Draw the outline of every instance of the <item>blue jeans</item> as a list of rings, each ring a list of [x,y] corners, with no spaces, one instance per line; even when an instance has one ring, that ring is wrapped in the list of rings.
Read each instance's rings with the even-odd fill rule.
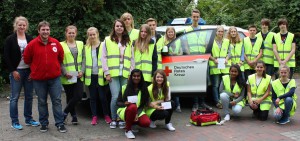
[[[118,96],[122,86],[127,83],[127,79],[122,76],[117,76],[119,77],[112,77],[112,81],[109,84],[110,89],[111,93],[112,96],[110,105],[111,107],[111,114],[112,120],[116,120],[117,118],[117,106],[116,104]]]
[[[55,125],[58,126],[63,125],[63,119],[64,119],[62,110],[61,97],[61,84],[60,77],[57,77],[57,78],[46,80],[33,80],[33,85],[35,89],[36,93],[38,97],[38,102],[39,120],[42,126],[43,125],[47,125],[49,124],[48,117],[49,117],[47,100],[48,94],[49,92],[52,104],[52,108],[55,121]]]
[[[220,86],[221,74],[218,74],[214,75],[210,75],[212,87],[213,99],[216,104],[219,102],[220,102],[219,87]]]
[[[13,78],[13,74],[11,72],[9,77],[10,79],[11,86],[10,105],[10,116],[13,124],[14,123],[19,123],[18,116],[18,101],[22,87],[24,87],[24,94],[25,98],[24,103],[24,112],[25,122],[30,122],[28,121],[32,120],[32,113],[33,87],[32,81],[29,81],[28,78],[30,74],[30,70],[29,68],[27,69],[17,69],[17,71],[20,75],[20,79],[21,80],[17,81]]]
[[[281,120],[279,119],[285,118],[285,119],[290,117],[290,112],[292,108],[293,104],[293,99],[290,97],[286,97],[284,100],[285,109],[281,111],[283,111],[283,113],[281,114],[276,114],[274,109],[274,118],[277,120]]]
[[[108,104],[106,95],[104,91],[104,86],[100,86],[98,83],[98,75],[92,75],[91,78],[91,85],[88,86],[90,94],[90,104],[92,115],[93,116],[97,116],[97,104],[98,106],[97,99],[99,98],[100,100],[104,115],[108,115],[109,113],[108,109]]]

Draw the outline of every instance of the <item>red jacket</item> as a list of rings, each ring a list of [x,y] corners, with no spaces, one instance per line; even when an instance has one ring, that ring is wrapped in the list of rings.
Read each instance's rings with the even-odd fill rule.
[[[61,66],[60,66],[63,61],[64,53],[62,47],[59,42],[55,39],[51,37],[48,38],[48,42],[46,46],[42,41],[40,36],[39,36],[35,38],[27,45],[23,55],[25,63],[30,65],[31,72],[30,77],[34,80],[47,80],[56,78],[60,76],[61,74]]]

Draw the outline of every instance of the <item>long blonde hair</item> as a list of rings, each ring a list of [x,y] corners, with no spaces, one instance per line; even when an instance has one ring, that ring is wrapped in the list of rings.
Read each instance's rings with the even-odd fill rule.
[[[176,38],[176,32],[174,27],[168,26],[170,27],[167,27],[165,34],[165,39],[167,40],[164,41],[164,45],[168,44],[169,43]],[[174,32],[174,37],[173,38],[169,38],[167,34],[167,33],[169,30],[173,30]]]
[[[146,24],[144,24],[140,27],[139,36],[135,43],[135,50],[138,50],[143,53],[146,52],[148,53],[149,51],[149,45],[151,38],[151,32],[150,27]],[[146,29],[147,35],[146,39],[142,39],[141,36],[141,32],[144,27]]]
[[[89,29],[88,27],[87,34],[86,46],[92,46],[92,42],[89,36],[89,32],[94,31],[96,32],[96,42],[99,43],[100,43],[99,33],[98,29],[94,27],[90,27]]]
[[[230,42],[230,43],[234,44],[242,42],[241,41],[241,39],[239,35],[236,27],[232,26],[231,26],[228,31],[227,34],[227,38]],[[230,33],[231,33],[232,30],[236,30],[237,34],[235,38],[232,37]]]
[[[14,30],[15,33],[17,30],[17,25],[19,21],[24,21],[26,24],[26,30],[24,31],[27,31],[29,26],[29,22],[28,22],[27,18],[26,18],[22,16],[17,16],[19,17],[16,17],[13,24]]]

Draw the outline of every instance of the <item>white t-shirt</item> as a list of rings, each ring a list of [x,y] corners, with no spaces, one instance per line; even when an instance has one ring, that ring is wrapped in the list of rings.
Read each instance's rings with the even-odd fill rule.
[[[18,39],[18,44],[20,48],[21,54],[21,60],[17,68],[18,69],[24,69],[29,68],[29,65],[25,64],[23,56],[24,51],[27,45],[27,40],[26,39],[24,40]]]

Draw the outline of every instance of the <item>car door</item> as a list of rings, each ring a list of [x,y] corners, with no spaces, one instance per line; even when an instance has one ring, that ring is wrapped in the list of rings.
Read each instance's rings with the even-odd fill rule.
[[[162,60],[163,68],[166,73],[168,77],[168,81],[170,82],[171,88],[172,93],[192,93],[197,92],[197,93],[201,92],[205,93],[207,86],[207,79],[208,75],[207,71],[208,65],[208,60],[210,55],[209,51],[209,47],[211,46],[213,40],[211,38],[214,31],[213,29],[208,29],[204,30],[201,30],[189,32],[184,34],[177,38],[167,45],[168,49],[168,54],[163,56]]]

